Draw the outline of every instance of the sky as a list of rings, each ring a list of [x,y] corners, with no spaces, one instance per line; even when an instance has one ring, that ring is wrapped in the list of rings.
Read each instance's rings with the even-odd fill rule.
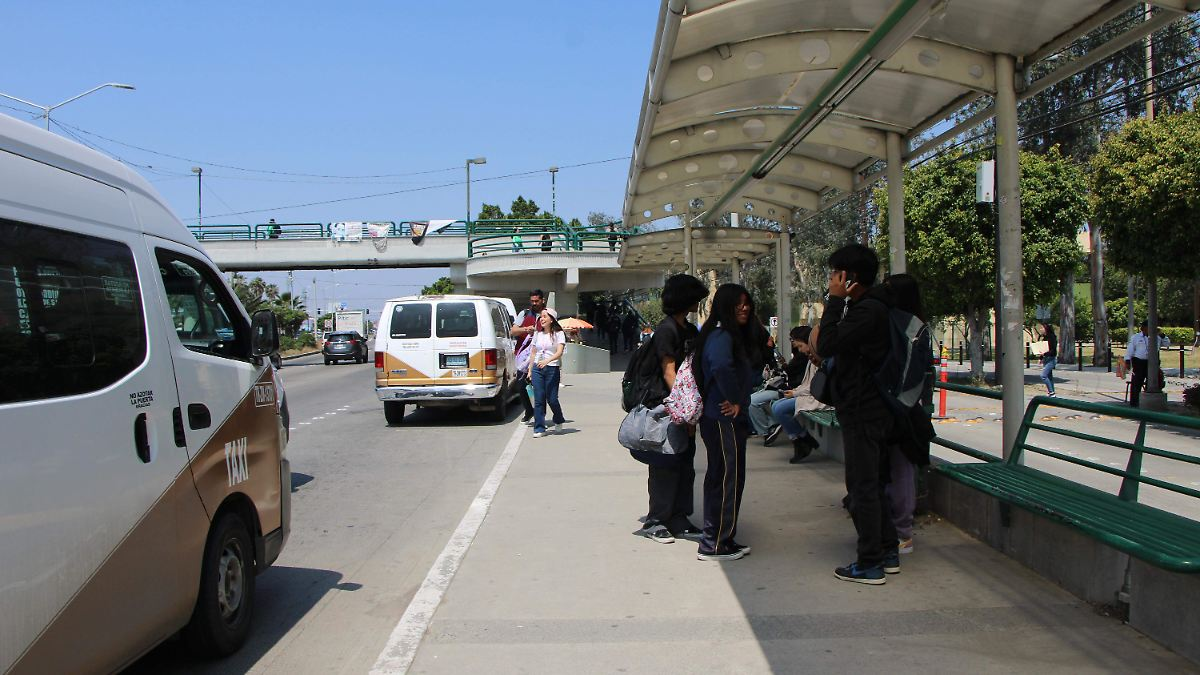
[[[186,224],[197,220],[197,180],[190,168],[202,166],[204,223],[324,222],[370,220],[462,219],[466,211],[464,159],[484,156],[488,164],[471,168],[472,213],[485,201],[507,208],[519,194],[551,209],[550,166],[557,166],[557,214],[567,219],[598,211],[619,217],[659,6],[649,0],[545,0],[498,2],[121,2],[20,3],[5,10],[5,67],[0,75],[0,92],[49,106],[108,81],[133,84],[135,91],[106,88],[53,111],[52,131],[81,140],[127,163],[148,179]],[[412,293],[447,272],[443,269],[342,271],[336,274],[337,300],[353,307],[380,307],[385,298]],[[335,298],[332,272],[295,273],[295,292],[315,287],[321,306]],[[38,111],[0,97],[0,113],[41,124]],[[286,289],[286,274],[250,274]]]

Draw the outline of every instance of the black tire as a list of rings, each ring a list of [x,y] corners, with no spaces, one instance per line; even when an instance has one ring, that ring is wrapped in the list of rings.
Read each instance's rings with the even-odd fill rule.
[[[500,422],[506,421],[507,417],[507,406],[509,395],[507,383],[503,383],[498,393],[492,400],[493,409],[490,411],[488,416],[491,421]]]
[[[388,425],[399,425],[403,423],[405,404],[401,402],[393,401],[384,401],[384,414]]]
[[[250,631],[254,605],[255,577],[254,542],[244,521],[234,513],[225,513],[210,531],[203,558],[199,592],[191,619],[183,631],[184,640],[194,653],[208,657],[219,657],[234,653],[243,645]]]
[[[328,366],[329,365],[331,364],[331,360],[327,358],[325,359],[324,360],[324,365]]]

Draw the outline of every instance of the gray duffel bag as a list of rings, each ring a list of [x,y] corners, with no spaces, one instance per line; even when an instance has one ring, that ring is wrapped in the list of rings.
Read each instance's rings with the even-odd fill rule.
[[[618,434],[618,442],[624,447],[632,451],[653,453],[671,456],[681,454],[688,450],[688,435],[686,427],[671,422],[670,415],[663,404],[651,409],[638,404],[627,414],[620,427]]]

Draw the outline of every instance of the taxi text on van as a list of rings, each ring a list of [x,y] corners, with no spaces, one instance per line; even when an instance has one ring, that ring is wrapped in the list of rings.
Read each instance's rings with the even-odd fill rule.
[[[517,393],[513,338],[509,334],[513,320],[507,303],[501,299],[467,295],[433,295],[400,298],[388,301],[384,306],[377,329],[375,349],[376,391],[384,406],[385,418],[390,425],[402,423],[406,404],[410,403],[425,407],[466,406],[474,410],[488,410],[494,420],[505,420],[508,401]]]
[[[268,358],[279,347],[274,315],[259,311],[252,321],[192,235],[144,179],[112,159],[28,124],[0,115],[0,430],[0,673],[104,673],[116,671],[182,629],[185,640],[201,652],[220,655],[235,651],[246,638],[253,616],[255,577],[277,558],[289,534],[290,468],[285,456],[287,412],[281,384]]]

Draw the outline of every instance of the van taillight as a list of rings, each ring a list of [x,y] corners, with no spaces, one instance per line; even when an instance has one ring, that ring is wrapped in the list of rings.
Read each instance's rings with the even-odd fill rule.
[[[493,371],[497,369],[497,349],[486,349],[484,352],[485,369]]]
[[[384,367],[384,353],[376,350],[374,358],[375,368],[382,370]]]

